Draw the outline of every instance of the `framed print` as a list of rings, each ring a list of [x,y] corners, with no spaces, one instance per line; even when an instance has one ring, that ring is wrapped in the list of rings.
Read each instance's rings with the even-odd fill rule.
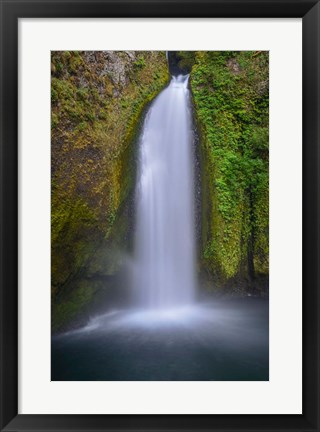
[[[319,357],[318,239],[319,167],[319,2],[315,1],[159,2],[1,1],[1,91],[1,151],[2,159],[1,200],[1,431],[61,430],[319,430]]]

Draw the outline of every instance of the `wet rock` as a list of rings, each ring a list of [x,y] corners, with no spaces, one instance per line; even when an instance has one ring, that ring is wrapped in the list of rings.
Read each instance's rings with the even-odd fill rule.
[[[239,64],[236,59],[232,58],[231,58],[227,60],[227,65],[231,72],[235,74],[236,75],[240,73],[241,71],[240,65]]]

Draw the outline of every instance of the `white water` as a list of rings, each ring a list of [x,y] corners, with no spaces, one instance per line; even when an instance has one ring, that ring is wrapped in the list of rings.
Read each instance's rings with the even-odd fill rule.
[[[193,200],[194,192],[193,156],[192,141],[192,120],[190,106],[190,96],[188,88],[188,76],[173,77],[168,87],[162,91],[152,104],[146,116],[140,140],[140,148],[138,178],[136,197],[136,235],[133,282],[136,298],[140,307],[166,309],[193,303],[195,289],[195,261],[194,204]]]

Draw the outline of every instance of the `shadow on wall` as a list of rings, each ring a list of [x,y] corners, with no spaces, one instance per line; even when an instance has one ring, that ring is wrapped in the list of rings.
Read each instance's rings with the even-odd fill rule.
[[[182,54],[182,52],[174,51],[168,51],[167,54],[168,61],[169,71],[172,76],[184,75],[190,73],[191,69],[191,67],[186,62],[180,61],[183,59]]]

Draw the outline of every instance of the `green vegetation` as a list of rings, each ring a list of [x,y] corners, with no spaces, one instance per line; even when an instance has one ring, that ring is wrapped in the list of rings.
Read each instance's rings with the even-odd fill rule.
[[[170,71],[172,75],[182,74],[184,75],[190,73],[194,64],[196,52],[192,51],[168,51],[168,59]]]
[[[245,290],[253,291],[264,290],[268,273],[269,238],[268,189],[268,114],[269,100],[268,77],[268,52],[195,52],[190,81],[201,138],[202,182],[202,236],[201,259],[202,270],[209,275],[209,283],[215,287],[230,286],[234,289],[241,290],[241,286],[245,285]],[[179,53],[189,61],[192,56]]]
[[[51,53],[51,67],[52,186],[51,225],[52,247],[52,330],[59,331],[67,328],[89,309],[90,304],[96,302],[113,286],[113,277],[120,271],[122,264],[120,251],[130,247],[130,226],[132,217],[130,203],[135,181],[135,140],[143,109],[169,81],[165,52],[64,51]],[[196,119],[200,136],[200,150],[202,185],[202,229],[199,262],[202,282],[207,289],[243,293],[266,293],[269,268],[269,222],[268,127],[269,117],[268,52],[192,52],[180,51],[169,53],[174,64],[184,73],[189,73]]]
[[[101,278],[114,274],[122,264],[117,252],[119,248],[126,248],[130,221],[128,199],[135,184],[134,139],[143,109],[169,80],[165,52],[82,52],[52,52],[51,61],[52,140],[51,144],[52,178],[51,224],[52,247],[51,253],[52,271],[52,327],[54,331],[64,329],[86,309],[98,291],[102,289]]]
[[[192,51],[178,51],[176,54],[176,58],[178,65],[178,66],[182,71],[186,73],[190,73],[195,62],[195,60],[196,52]]]

